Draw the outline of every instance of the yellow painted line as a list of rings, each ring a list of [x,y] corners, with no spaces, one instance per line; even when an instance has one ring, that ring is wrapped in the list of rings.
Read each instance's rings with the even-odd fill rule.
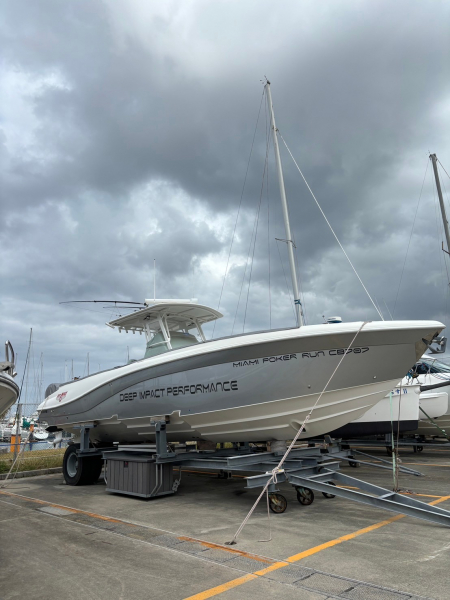
[[[107,521],[113,523],[117,523],[126,525],[130,527],[138,527],[135,524],[125,521],[102,515],[77,509],[30,497],[10,492],[0,491],[0,494],[12,497],[16,497],[30,501],[37,504],[51,506],[51,507],[63,509],[69,512],[89,516],[96,519]],[[180,540],[184,541],[195,542],[212,549],[217,549],[240,556],[244,557],[267,564],[271,564],[276,562],[272,559],[237,549],[232,548],[186,536],[177,536],[173,534]],[[164,533],[171,533],[164,530],[158,530]]]
[[[427,504],[434,505],[435,505],[439,503],[450,499],[450,495],[446,496],[443,496],[441,497],[437,500],[433,501]]]
[[[402,519],[405,515],[399,514],[391,518],[319,545],[292,556],[283,561],[274,562],[265,568],[246,575],[209,589],[184,599],[185,600],[205,600],[223,593],[273,571],[277,570],[339,544],[375,530],[398,520]],[[74,513],[83,514],[98,519],[115,523],[119,523],[127,525],[135,528],[135,524],[125,521],[89,512],[18,494],[4,491],[0,491],[1,495],[21,498],[35,503],[64,509]],[[231,549],[223,546],[184,536],[177,538],[186,541],[195,541],[209,547],[224,550],[267,563],[272,560],[257,555],[248,553],[244,551]],[[428,504],[435,505],[450,499],[450,495],[439,497]]]
[[[223,593],[227,591],[250,581],[258,578],[258,575],[252,574],[247,574],[247,575],[220,585],[205,591],[186,598],[183,600],[205,600]]]
[[[128,522],[97,514],[70,507],[63,505],[56,504],[51,502],[29,497],[22,495],[4,491],[0,491],[0,494],[9,496],[14,497],[18,497],[34,503],[46,505],[56,508],[60,508],[74,513],[86,515],[100,520],[108,521],[108,522],[125,524],[131,527],[137,526]]]
[[[235,579],[200,593],[188,597],[183,600],[205,600],[221,594],[228,590],[239,586],[266,574],[282,568],[327,549],[365,534],[373,531],[401,519],[406,515],[399,514],[386,520],[379,522],[367,527],[319,545],[294,555],[283,561],[276,562],[265,568],[254,572],[246,576]],[[450,495],[441,497],[429,503],[431,505],[435,505],[450,499]]]

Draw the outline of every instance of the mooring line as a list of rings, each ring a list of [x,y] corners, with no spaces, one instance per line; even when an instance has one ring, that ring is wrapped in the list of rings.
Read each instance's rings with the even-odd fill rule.
[[[272,471],[272,474],[266,483],[256,501],[245,518],[236,532],[232,540],[225,543],[228,545],[235,545],[237,539],[259,503],[261,499],[271,483],[276,483],[277,481],[276,477],[281,468],[304,429],[313,412],[345,358],[347,354],[347,351],[352,345],[363,328],[368,322],[364,321],[347,348],[316,401],[307,415],[297,433],[278,464]]]

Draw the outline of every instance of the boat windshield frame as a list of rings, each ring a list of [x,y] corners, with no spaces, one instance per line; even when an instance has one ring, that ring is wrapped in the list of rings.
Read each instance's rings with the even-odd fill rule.
[[[437,373],[445,374],[450,376],[450,366],[439,360],[435,358],[426,356],[422,358],[417,364],[422,363],[428,368],[428,372],[431,373],[431,369],[435,369]]]
[[[189,302],[176,302],[172,301],[156,303],[107,323],[112,328],[117,328],[120,334],[122,331],[135,333],[144,334],[148,345],[157,333],[162,333],[164,340],[157,344],[165,344],[168,350],[172,350],[171,339],[171,332],[177,332],[192,333],[192,330],[196,330],[199,343],[207,342],[202,326],[224,316],[216,310],[206,306]]]

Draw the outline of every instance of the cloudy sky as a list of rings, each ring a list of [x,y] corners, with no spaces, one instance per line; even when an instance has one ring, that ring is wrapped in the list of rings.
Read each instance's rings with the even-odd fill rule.
[[[429,154],[434,151],[450,174],[450,4],[446,2],[333,0],[311,1],[101,0],[4,0],[0,16],[0,73],[1,259],[0,338],[10,339],[19,355],[18,371],[21,378],[31,326],[33,330],[32,369],[28,380],[31,390],[43,355],[44,386],[69,374],[84,375],[89,351],[91,373],[143,355],[144,339],[119,334],[104,325],[118,310],[104,310],[103,305],[60,305],[60,301],[106,299],[142,301],[153,296],[153,262],[155,258],[157,297],[194,298],[224,312],[213,336],[294,325],[286,246],[275,238],[285,238],[272,146],[265,172],[267,114],[261,79],[271,79],[277,125],[346,250],[386,319],[434,318],[450,324],[447,268],[441,246],[443,236]],[[325,223],[284,146],[282,156],[305,313],[310,324],[338,314],[345,320],[371,320],[379,318]],[[441,171],[445,200],[449,201],[450,179]]]

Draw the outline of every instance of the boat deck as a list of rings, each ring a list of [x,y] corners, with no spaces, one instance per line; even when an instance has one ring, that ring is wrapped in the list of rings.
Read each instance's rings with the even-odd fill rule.
[[[270,533],[266,502],[261,502],[234,546],[226,546],[255,500],[259,490],[244,490],[244,482],[239,475],[225,481],[206,473],[185,472],[177,495],[145,500],[106,493],[103,480],[93,486],[71,487],[65,485],[62,474],[47,475],[13,481],[6,489],[0,489],[1,553],[0,587],[3,600],[9,600],[29,593],[32,580],[34,600],[62,597],[75,594],[96,600],[159,599],[170,600],[218,598],[222,600],[272,598],[312,600],[331,598],[397,600],[425,598],[448,599],[447,569],[450,549],[448,528],[337,498],[327,499],[317,493],[312,506],[302,506],[297,502],[295,491],[289,484],[281,484],[280,490],[288,500],[287,512],[279,515],[270,514]],[[416,498],[450,509],[450,451],[425,447],[422,453],[414,454],[410,448],[401,449],[402,463],[425,473],[425,478],[400,473],[400,488],[414,493]],[[354,469],[342,463],[343,472],[387,488],[392,488],[392,473],[367,467]],[[370,453],[386,458],[384,450],[376,449]],[[17,572],[26,573],[27,577],[11,577]]]

